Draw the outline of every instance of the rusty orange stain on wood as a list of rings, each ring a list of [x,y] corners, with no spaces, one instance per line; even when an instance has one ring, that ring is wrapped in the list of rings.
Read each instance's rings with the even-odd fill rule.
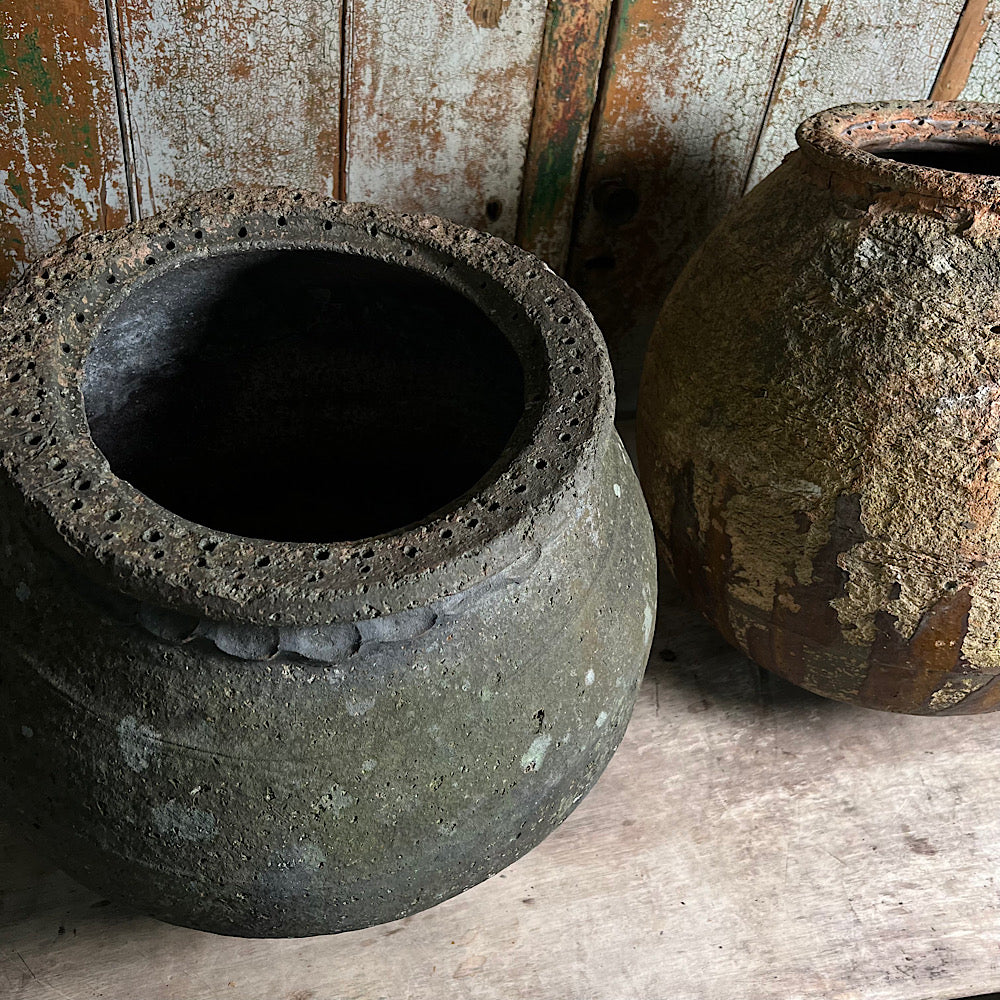
[[[468,0],[466,8],[468,15],[477,26],[485,28],[497,28],[500,23],[500,18],[511,0]]]
[[[606,39],[611,0],[556,0],[549,7],[541,58],[518,223],[517,242],[543,258],[557,273],[564,270],[568,252],[571,226]]]
[[[545,0],[528,0],[505,9],[496,29],[486,32],[471,20],[463,6],[444,0],[401,8],[390,0],[353,0],[348,9],[349,36],[345,45],[346,143],[346,196],[353,200],[375,200],[399,210],[430,212],[513,239],[544,22]]]
[[[0,169],[6,174],[5,188],[0,196],[0,286],[28,261],[81,228],[118,226],[127,220],[127,197],[112,75],[108,59],[103,4],[66,0],[50,0],[46,3],[17,0],[0,11],[3,36],[0,40],[0,90],[4,117],[0,125]]]
[[[332,195],[339,193],[341,4],[338,0],[260,0],[251,7],[232,0],[187,0],[182,4],[164,4],[157,0],[119,0],[123,68],[128,90],[129,130],[135,156],[140,211],[144,216],[185,195],[228,183],[288,184]]]
[[[621,0],[608,44],[600,109],[584,169],[580,210],[566,274],[581,293],[604,331],[616,370],[620,408],[633,410],[645,344],[665,295],[692,252],[739,196],[771,89],[794,0],[708,6],[695,0]],[[612,195],[601,206],[601,192]]]

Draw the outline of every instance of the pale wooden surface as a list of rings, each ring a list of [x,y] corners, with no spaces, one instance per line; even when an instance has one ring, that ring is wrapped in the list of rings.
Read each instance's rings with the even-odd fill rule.
[[[357,201],[375,201],[395,209],[436,213],[513,241],[546,11],[546,0],[468,0],[424,0],[418,3],[401,3],[397,0],[345,0],[347,13],[344,61],[346,198]]]
[[[115,0],[126,120],[139,214],[145,218],[188,194],[235,182],[299,186],[333,196],[339,194],[341,5],[323,0],[257,0],[252,5],[236,0],[207,0],[179,3],[174,0]]]
[[[784,155],[795,147],[794,130],[803,119],[830,106],[855,101],[922,98],[929,95],[963,9],[964,0],[870,0],[862,5],[803,0],[792,27],[747,183],[750,188],[778,165]]]
[[[651,664],[622,747],[600,782],[563,827],[506,872],[430,911],[372,930],[304,940],[254,941],[217,937],[161,924],[102,901],[44,862],[10,833],[0,839],[0,994],[7,1000],[110,998],[156,1000],[341,1000],[345,998],[605,1000],[711,998],[914,1000],[968,996],[1000,988],[1000,907],[996,862],[1000,846],[1000,769],[996,763],[998,717],[928,719],[883,715],[822,700],[758,673],[669,593],[663,597]]]

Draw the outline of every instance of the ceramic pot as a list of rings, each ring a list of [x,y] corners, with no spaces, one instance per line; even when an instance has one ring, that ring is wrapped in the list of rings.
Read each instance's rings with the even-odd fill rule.
[[[726,217],[691,262],[663,307],[647,358],[641,391],[638,434],[641,475],[658,533],[658,547],[684,586],[728,639],[765,667],[821,695],[880,709],[923,714],[990,712],[1000,704],[1000,516],[1000,107],[979,104],[893,102],[835,108],[809,119],[797,130],[798,148]]]
[[[0,648],[3,776],[20,823],[42,849],[86,885],[163,919],[227,934],[281,936],[339,932],[401,917],[451,896],[511,863],[561,822],[595,782],[625,731],[650,644],[655,593],[653,533],[637,482],[613,425],[613,388],[605,346],[579,297],[539,261],[497,239],[434,218],[407,216],[282,190],[217,192],[122,231],[76,239],[43,261],[8,295],[3,318]]]

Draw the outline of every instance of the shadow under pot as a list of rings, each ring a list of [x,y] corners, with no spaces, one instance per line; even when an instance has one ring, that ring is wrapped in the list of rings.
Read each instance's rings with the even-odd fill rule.
[[[640,470],[662,553],[681,583],[729,640],[767,669],[822,695],[877,709],[919,714],[977,713],[996,710],[1000,701],[1000,221],[1000,107],[982,104],[894,102],[833,108],[807,120],[797,131],[798,147],[728,215],[689,264],[663,308],[647,357],[638,418]]]
[[[613,424],[613,388],[604,343],[581,300],[539,261],[497,239],[446,223],[279,189],[208,194],[171,213],[111,234],[79,238],[39,263],[7,297],[3,324],[0,633],[2,775],[19,824],[42,850],[91,888],[168,921],[228,934],[287,936],[337,932],[403,917],[461,891],[512,863],[562,821],[596,781],[624,733],[648,652],[655,604],[655,558],[649,515]]]

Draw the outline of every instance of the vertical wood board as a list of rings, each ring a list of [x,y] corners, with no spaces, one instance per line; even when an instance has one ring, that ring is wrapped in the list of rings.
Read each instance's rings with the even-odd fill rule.
[[[858,101],[901,99],[926,99],[929,95],[963,9],[963,0],[870,0],[866,3],[835,3],[804,0],[786,51],[748,181],[750,188],[777,166],[785,154],[795,147],[794,131],[799,123],[809,115],[835,105]]]
[[[116,226],[128,220],[128,202],[119,123],[108,43],[104,3],[97,0],[15,0],[0,7],[0,109],[0,288],[24,268],[25,263],[49,249],[61,239],[83,229]]]
[[[930,95],[931,100],[953,101],[959,98],[970,77],[971,70],[988,25],[987,14],[989,0],[966,0],[965,5]]]
[[[571,281],[589,304],[606,335],[616,371],[620,409],[634,409],[640,368],[646,340],[663,298],[692,251],[742,191],[791,14],[792,0],[622,0],[611,40],[600,117],[591,141],[579,228],[569,267]]]
[[[961,98],[965,100],[991,102],[1000,102],[1000,4],[995,2],[988,5],[985,17],[987,24],[985,34],[973,63],[968,81],[961,93]]]
[[[426,0],[420,3],[400,3],[396,0],[345,0],[349,5],[345,51],[346,135],[346,198],[357,201],[375,201],[398,210],[435,213],[513,240],[546,10],[545,0]]]
[[[339,194],[341,6],[339,0],[257,0],[253,5],[231,0],[116,0],[130,136],[140,214],[145,217],[188,194],[235,182],[303,187],[331,195]]]
[[[542,50],[517,231],[517,243],[540,256],[556,271],[562,274],[567,260],[573,216],[605,47],[611,0],[554,0],[550,4]]]

